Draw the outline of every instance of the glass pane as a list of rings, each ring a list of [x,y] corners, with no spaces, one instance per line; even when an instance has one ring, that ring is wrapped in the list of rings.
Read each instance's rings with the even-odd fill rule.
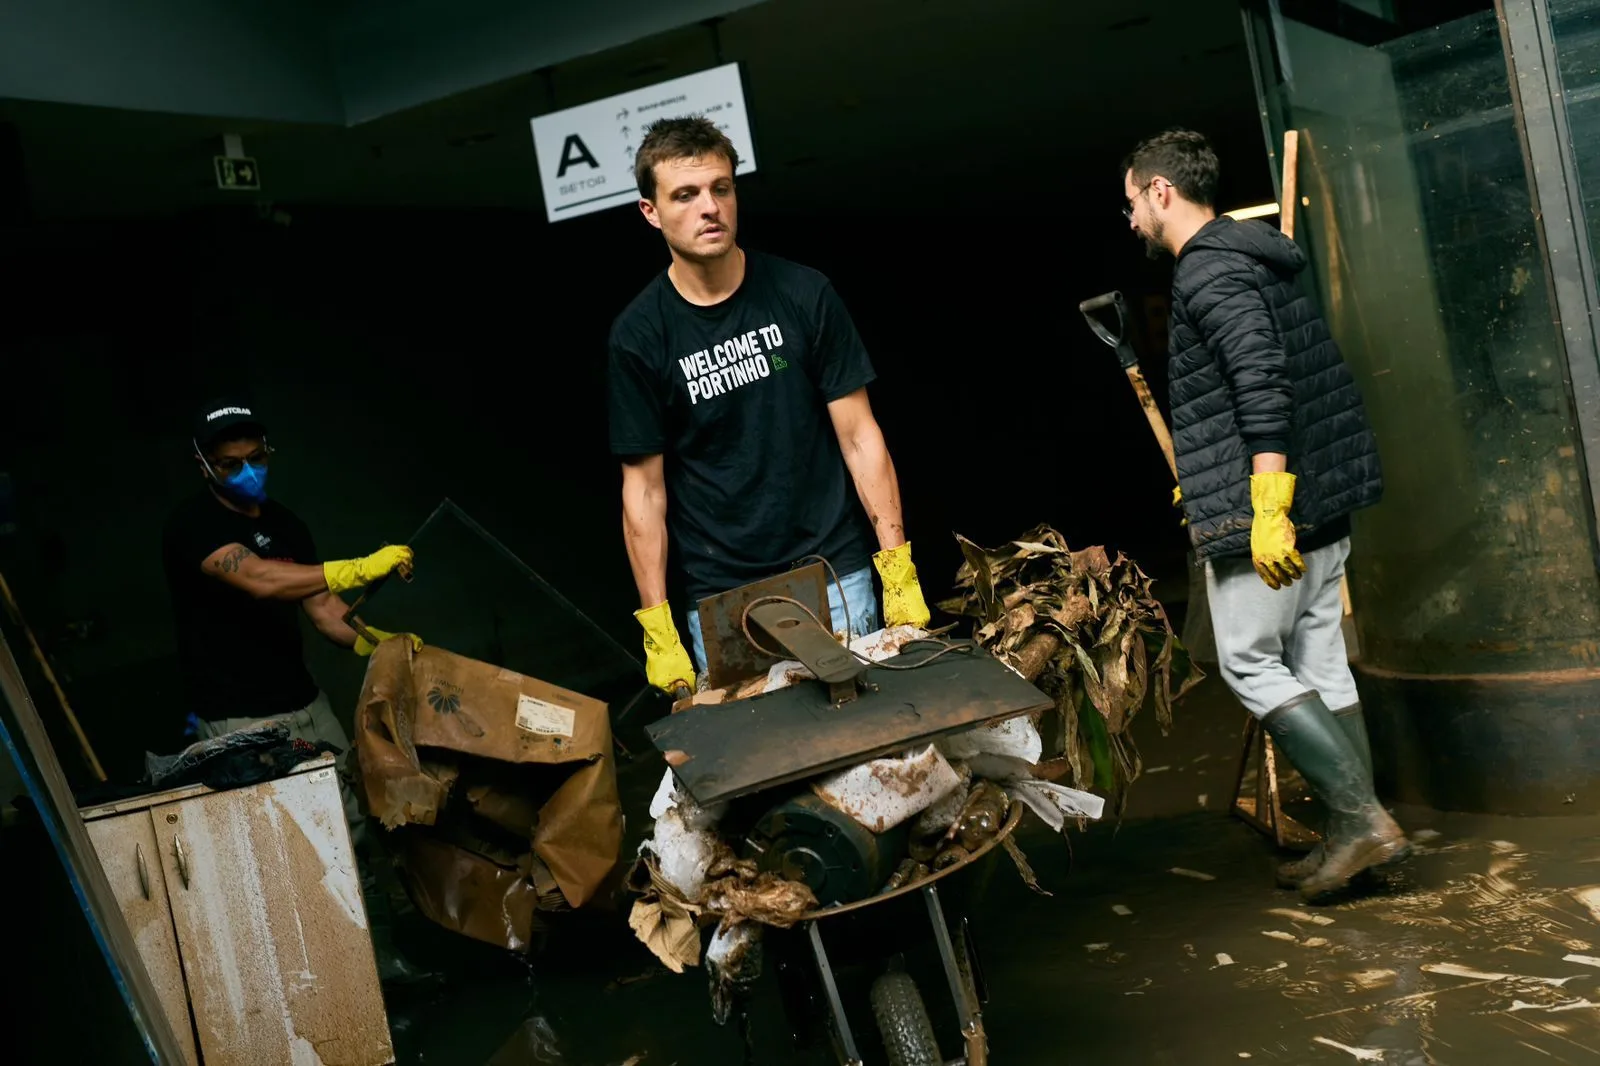
[[[1600,0],[1552,0],[1548,7],[1567,113],[1570,139],[1576,159],[1580,189],[1592,253],[1600,260]]]
[[[1383,504],[1355,516],[1350,578],[1364,663],[1370,668],[1425,674],[1478,674],[1572,666],[1590,654],[1600,603],[1576,434],[1495,15],[1486,11],[1376,44],[1360,44],[1287,17],[1270,50],[1269,109],[1280,144],[1284,126],[1300,130],[1298,238],[1311,254],[1322,307],[1360,385],[1378,436],[1387,485]],[[1258,40],[1274,42],[1265,21],[1257,23]]]
[[[445,500],[409,542],[417,556],[413,582],[390,579],[359,612],[364,622],[392,632],[415,632],[428,644],[555,684],[609,703],[613,720],[642,691],[648,689],[642,662],[581,612],[548,581],[531,569],[449,500]],[[349,691],[346,705],[353,707],[358,692]]]

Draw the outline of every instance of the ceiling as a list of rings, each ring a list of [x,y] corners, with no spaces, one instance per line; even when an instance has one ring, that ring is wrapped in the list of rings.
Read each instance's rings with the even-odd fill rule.
[[[1187,124],[1210,131],[1227,160],[1241,160],[1236,196],[1272,196],[1240,19],[1235,1],[994,0],[978,9],[966,0],[771,0],[731,13],[717,24],[672,31],[349,128],[225,120],[0,100],[0,117],[19,128],[34,213],[42,219],[156,214],[233,201],[213,186],[210,160],[226,131],[241,135],[246,153],[260,160],[264,203],[543,210],[529,129],[529,117],[737,59],[743,66],[759,170],[747,183],[774,209],[917,213],[952,206],[979,214],[1017,206],[1069,212],[1088,187],[1115,199],[1117,161],[1135,139],[1169,124]]]

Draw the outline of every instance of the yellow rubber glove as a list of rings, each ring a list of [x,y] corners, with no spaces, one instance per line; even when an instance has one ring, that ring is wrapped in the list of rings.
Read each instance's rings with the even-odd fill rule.
[[[1173,508],[1181,508],[1182,495],[1181,492],[1181,486],[1175,486],[1173,491],[1172,504]],[[1180,509],[1180,527],[1186,527],[1188,523],[1186,515]]]
[[[358,633],[354,649],[356,654],[363,657],[370,656],[377,646],[370,643]],[[391,639],[398,635],[367,625],[366,629],[381,642]],[[401,634],[411,641],[414,651],[420,651],[424,645],[420,637],[414,634]]]
[[[330,592],[337,594],[366,585],[400,567],[410,568],[413,557],[413,551],[407,546],[388,546],[369,556],[352,560],[330,561],[323,564],[325,578]]]
[[[911,546],[909,541],[894,548],[880,551],[872,558],[883,584],[883,619],[885,627],[908,625],[923,628],[929,621],[930,613],[923,596],[911,556]]]
[[[650,684],[672,695],[679,684],[693,691],[695,671],[689,655],[678,634],[668,603],[664,602],[634,612],[645,633],[643,644],[646,655],[646,674]]]
[[[1255,568],[1265,583],[1274,590],[1287,586],[1305,575],[1304,562],[1295,547],[1295,530],[1288,516],[1292,505],[1296,480],[1294,475],[1285,472],[1253,474],[1251,480],[1251,496],[1254,513],[1251,538],[1252,556]]]

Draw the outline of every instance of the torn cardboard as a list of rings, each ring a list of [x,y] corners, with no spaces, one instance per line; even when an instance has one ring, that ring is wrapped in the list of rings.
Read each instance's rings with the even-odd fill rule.
[[[384,641],[371,655],[355,718],[356,745],[367,806],[372,816],[405,839],[399,851],[405,874],[426,914],[450,929],[523,951],[546,868],[566,906],[578,908],[594,899],[619,862],[623,828],[607,704],[548,683],[431,646],[416,652],[407,641]]]

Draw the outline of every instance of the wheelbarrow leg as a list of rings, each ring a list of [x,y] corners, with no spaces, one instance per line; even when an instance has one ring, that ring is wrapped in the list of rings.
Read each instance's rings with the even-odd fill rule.
[[[936,943],[951,991],[966,1048],[965,1066],[987,1066],[987,1041],[975,996],[968,996],[968,979],[963,975],[949,931],[935,884],[928,884],[922,891],[927,905]],[[968,958],[968,970],[976,980],[976,961]]]
[[[807,922],[809,940],[827,1000],[840,1055],[844,1066],[862,1066],[862,1061],[847,1020],[834,976],[821,940],[818,921]]]

